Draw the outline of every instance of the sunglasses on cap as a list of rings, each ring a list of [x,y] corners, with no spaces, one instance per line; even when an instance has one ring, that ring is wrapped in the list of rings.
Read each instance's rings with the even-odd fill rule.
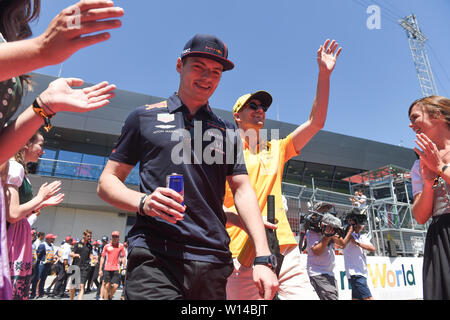
[[[251,109],[257,111],[260,107],[265,113],[267,110],[269,108],[263,105],[257,105],[256,103],[252,102],[247,105],[251,108]]]

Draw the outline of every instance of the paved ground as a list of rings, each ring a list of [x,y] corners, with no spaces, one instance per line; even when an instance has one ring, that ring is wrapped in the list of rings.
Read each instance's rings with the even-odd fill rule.
[[[96,300],[96,289],[94,284],[93,288],[94,288],[92,292],[86,293],[84,294],[83,299],[84,300]],[[65,292],[66,297],[62,298],[58,298],[48,297],[46,294],[44,297],[35,299],[36,300],[70,300],[69,295],[69,293],[66,289],[66,294]],[[120,300],[122,293],[122,289],[119,288],[115,293],[113,299],[114,300]],[[48,276],[46,282],[45,289],[51,284],[54,278],[54,276]],[[79,297],[75,296],[74,300],[77,300],[78,298]]]

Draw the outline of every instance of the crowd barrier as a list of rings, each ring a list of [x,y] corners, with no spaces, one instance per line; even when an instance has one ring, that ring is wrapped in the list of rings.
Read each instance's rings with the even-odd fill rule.
[[[368,285],[375,300],[423,300],[422,269],[423,258],[409,257],[397,257],[367,256],[367,262],[368,274],[367,281]],[[351,300],[351,288],[347,279],[345,270],[344,257],[338,254],[336,257],[335,273],[339,294],[339,300]],[[302,265],[306,271],[307,255],[302,254],[301,261]],[[317,296],[310,286],[310,292],[308,296],[311,300],[316,300]]]

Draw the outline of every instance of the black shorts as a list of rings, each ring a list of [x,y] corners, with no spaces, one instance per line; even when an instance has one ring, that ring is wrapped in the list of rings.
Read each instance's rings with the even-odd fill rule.
[[[68,283],[71,287],[72,289],[78,287],[78,285],[85,285],[87,281],[90,268],[90,266],[89,265],[85,266],[72,265],[69,270],[72,269],[72,270],[67,272],[68,279]],[[79,280],[78,277],[78,273],[79,275]]]
[[[171,258],[145,248],[138,247],[134,247],[128,256],[128,260],[125,284],[125,299],[130,300],[178,300],[182,299],[189,300],[226,300],[226,287],[227,279],[231,274],[234,268],[232,263],[225,264],[186,260]]]
[[[80,282],[81,284],[85,284],[87,282],[88,276],[90,270],[90,266],[88,265],[84,265],[86,266],[80,266]]]
[[[106,283],[119,284],[120,282],[119,273],[116,269],[116,271],[110,271],[104,270],[103,273],[103,281]]]

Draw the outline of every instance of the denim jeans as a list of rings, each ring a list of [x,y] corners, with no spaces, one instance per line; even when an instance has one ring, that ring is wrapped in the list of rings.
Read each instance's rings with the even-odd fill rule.
[[[31,296],[35,296],[37,284],[40,279],[39,286],[39,296],[44,295],[44,290],[45,282],[47,277],[50,273],[52,264],[48,263],[49,264],[39,264],[38,268],[38,272],[36,276],[32,279]]]

